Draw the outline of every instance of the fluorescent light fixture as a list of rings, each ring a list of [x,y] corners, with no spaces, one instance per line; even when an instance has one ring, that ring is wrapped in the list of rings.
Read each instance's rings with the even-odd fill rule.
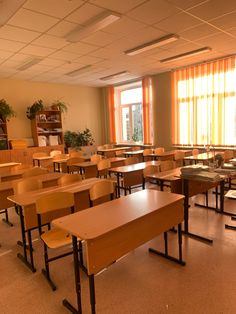
[[[18,68],[17,69],[17,70],[22,71],[23,71],[33,66],[34,65],[39,63],[39,62],[43,59],[38,57],[31,59],[32,60],[28,61]]]
[[[126,54],[130,56],[133,56],[149,50],[152,49],[163,46],[170,43],[175,41],[179,39],[179,36],[175,34],[171,34],[157,39],[153,41],[149,42],[146,43],[131,49],[124,52]]]
[[[103,81],[115,79],[126,75],[127,74],[129,73],[127,71],[123,71],[121,72],[120,72],[107,76],[100,78],[100,80],[104,80]]]
[[[174,56],[164,59],[160,60],[161,63],[165,63],[177,60],[180,60],[185,58],[194,56],[208,52],[212,50],[210,47],[205,47],[198,49]]]
[[[67,76],[73,77],[81,74],[85,72],[87,72],[88,69],[91,68],[91,65],[86,65],[86,66],[79,68],[70,72],[66,73]]]
[[[1,11],[0,18],[0,27],[7,23],[8,21],[18,10],[26,1],[27,0],[1,0],[0,3],[0,13]]]
[[[94,18],[89,20],[84,26],[79,26],[76,28],[71,32],[65,36],[66,39],[71,42],[77,42],[82,39],[102,29],[116,21],[121,18],[121,15],[109,11],[99,15]]]

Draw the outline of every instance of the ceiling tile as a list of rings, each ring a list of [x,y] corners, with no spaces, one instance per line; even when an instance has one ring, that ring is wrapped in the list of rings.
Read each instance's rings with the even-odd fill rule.
[[[3,25],[5,26],[0,27],[0,38],[5,39],[14,40],[19,42],[28,43],[35,39],[36,38],[40,35],[40,33],[32,31],[22,29],[8,25]]]
[[[43,35],[41,36],[32,42],[33,46],[34,45],[51,48],[59,49],[64,47],[69,44],[68,43],[64,38],[59,38],[54,36],[48,35]]]
[[[217,27],[218,27],[223,30],[227,30],[228,29],[236,26],[236,11],[228,14],[226,14],[220,17],[209,21],[211,24]]]
[[[70,44],[67,46],[63,48],[63,51],[71,52],[75,53],[82,54],[88,53],[98,49],[98,47],[97,46],[93,46],[85,43],[79,42],[78,43],[74,43]]]
[[[202,19],[207,21],[221,16],[227,13],[228,13],[232,12],[236,10],[236,7],[235,0],[229,0],[222,2],[222,0],[210,0],[198,6],[189,10],[188,12]]]
[[[50,67],[55,67],[63,65],[66,62],[63,60],[61,60],[49,58],[44,58],[41,62],[40,60],[40,64],[43,65],[52,66]]]
[[[59,37],[63,38],[64,37],[70,32],[75,29],[79,25],[66,21],[62,21],[50,29],[47,33],[48,34]]]
[[[104,9],[98,7],[91,4],[86,4],[82,6],[74,12],[65,18],[68,20],[68,21],[80,24],[83,24],[90,20],[90,19],[95,17],[101,13],[104,12]]]
[[[127,35],[132,34],[136,32],[140,29],[145,27],[147,25],[144,25],[144,24],[130,19],[126,17],[123,17],[119,20],[118,20],[112,24],[103,29],[105,30],[103,31],[110,33],[118,33],[121,35]]]
[[[33,11],[36,11],[44,14],[49,15],[60,18],[63,18],[69,14],[74,10],[85,3],[81,0],[69,0],[71,1],[65,0],[36,0],[27,0],[23,7],[29,9]]]
[[[79,55],[77,54],[65,51],[61,51],[63,50],[56,52],[51,55],[50,54],[50,58],[53,58],[66,61],[72,61],[76,59]]]
[[[219,33],[219,30],[205,23],[202,23],[202,24],[182,32],[181,31],[179,35],[183,38],[189,40],[196,40],[215,34]]]
[[[167,0],[168,3],[169,1],[169,3],[174,5],[179,8],[184,9],[188,9],[195,6],[199,5],[205,2],[210,1],[208,0]]]
[[[122,36],[120,33],[119,35],[107,33],[102,31],[99,31],[87,37],[82,39],[81,41],[90,44],[95,45],[99,47],[102,47],[107,45],[113,42],[122,37]]]
[[[53,17],[49,17],[49,16],[38,13],[28,10],[24,9],[20,9],[8,22],[8,25],[21,27],[26,29],[35,31],[44,32],[46,31],[58,22],[59,20]]]
[[[113,0],[90,0],[90,2],[97,5],[102,7],[107,8],[110,10],[122,13],[126,13],[142,3],[146,1],[147,0],[125,0],[121,1]]]
[[[4,48],[2,49],[4,50],[13,52],[17,52],[18,51],[25,46],[25,43],[22,43],[8,40],[2,39],[0,39],[0,47]]]
[[[154,24],[168,17],[181,12],[181,11],[172,5],[163,0],[151,0],[146,2],[142,5],[133,10],[127,14],[129,16],[145,23],[150,24]]]
[[[79,62],[85,65],[86,64],[90,64],[90,65],[99,63],[100,62],[104,60],[105,59],[99,58],[98,58],[90,56],[82,56],[80,57],[76,59],[75,58],[75,62]]]
[[[0,58],[2,59],[6,59],[10,57],[11,55],[12,57],[13,52],[6,51],[2,50],[0,50]]]
[[[166,35],[167,33],[161,30],[150,26],[147,26],[139,30],[138,35],[139,36],[134,36],[133,34],[129,35],[126,36],[126,38],[130,40],[133,44],[134,46],[138,46],[148,42],[151,41],[155,40]]]
[[[218,33],[220,34],[217,34],[200,39],[197,41],[195,42],[197,42],[205,46],[205,45],[209,46],[214,50],[222,51],[226,49],[236,49],[236,39],[223,33]]]
[[[21,53],[35,55],[33,56],[38,56],[43,57],[47,56],[55,51],[54,49],[42,47],[31,45],[29,45],[27,46],[21,50]]]

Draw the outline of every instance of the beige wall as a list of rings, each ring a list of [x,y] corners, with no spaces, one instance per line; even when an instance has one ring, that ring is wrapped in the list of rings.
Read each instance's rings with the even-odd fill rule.
[[[166,72],[153,76],[153,116],[154,124],[153,122],[154,140],[154,145],[163,147],[168,148],[172,148],[171,137],[171,72]]]
[[[91,130],[97,145],[104,143],[104,134],[103,130],[104,122],[104,116],[102,102],[102,92],[100,88],[87,87],[61,84],[56,84],[31,82],[20,80],[15,80],[1,79],[0,81],[1,91],[0,98],[4,98],[13,108],[17,114],[17,118],[12,118],[8,125],[8,130],[9,138],[26,138],[31,137],[31,126],[30,121],[26,116],[26,112],[27,106],[31,106],[37,99],[42,99],[45,105],[49,106],[54,100],[61,99],[69,104],[68,111],[67,113],[63,115],[63,130],[70,130],[74,131],[83,130],[86,126]]]

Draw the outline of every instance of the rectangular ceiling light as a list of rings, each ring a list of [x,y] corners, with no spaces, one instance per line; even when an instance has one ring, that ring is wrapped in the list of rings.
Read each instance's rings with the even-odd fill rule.
[[[161,63],[165,63],[177,60],[179,60],[190,57],[194,56],[208,52],[212,50],[210,47],[205,47],[198,49],[174,56],[164,59],[160,60]]]
[[[121,72],[120,72],[107,76],[100,78],[100,80],[104,80],[103,81],[115,79],[126,75],[127,74],[129,73],[127,71],[123,71]]]
[[[163,46],[170,43],[175,41],[179,39],[179,36],[175,34],[172,34],[165,36],[155,40],[136,47],[126,51],[124,53],[130,56],[133,56],[149,50],[152,49]]]
[[[1,11],[0,18],[0,27],[7,23],[10,18],[15,14],[26,1],[27,0],[1,0],[0,3],[0,13]]]
[[[71,32],[64,37],[70,42],[77,42],[86,37],[102,29],[116,21],[121,18],[121,15],[109,11],[99,15],[94,18],[89,20],[85,25],[81,26],[79,26],[76,28]]]
[[[17,70],[22,71],[23,71],[29,68],[38,63],[43,59],[38,57],[35,57],[37,58],[32,59],[29,61],[28,61],[18,68],[17,69]]]
[[[86,65],[86,66],[79,68],[70,72],[66,73],[66,75],[72,77],[77,76],[85,72],[87,72],[88,69],[91,68],[91,65]]]

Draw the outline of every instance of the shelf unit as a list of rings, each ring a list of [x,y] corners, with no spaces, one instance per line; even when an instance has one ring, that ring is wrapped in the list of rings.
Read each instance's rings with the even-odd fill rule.
[[[63,144],[63,134],[61,116],[61,112],[58,110],[45,110],[43,111],[39,111],[36,115],[36,116],[31,122],[32,135],[35,147],[36,146],[45,146],[45,145],[43,145],[45,141],[43,140],[47,140],[46,141],[46,146],[55,145],[58,145]]]
[[[8,139],[7,124],[6,120],[0,115],[0,150],[8,149]]]

